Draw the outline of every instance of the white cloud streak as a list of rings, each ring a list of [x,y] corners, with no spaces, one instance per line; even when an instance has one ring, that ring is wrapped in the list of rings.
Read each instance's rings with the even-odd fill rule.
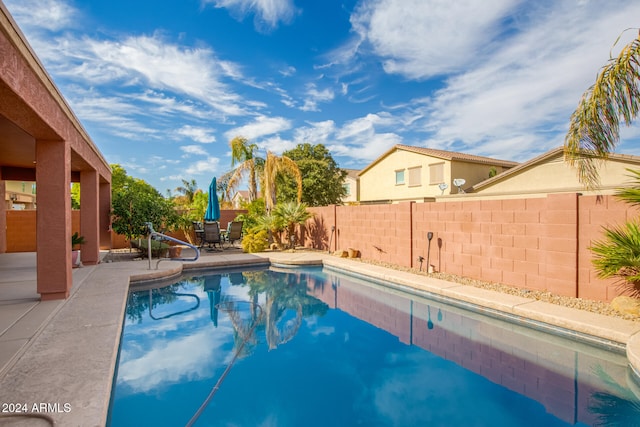
[[[226,138],[230,140],[237,136],[241,136],[250,140],[254,140],[264,136],[273,135],[283,131],[289,130],[292,126],[290,120],[280,117],[258,116],[254,121],[245,125],[232,129],[225,133]]]
[[[289,23],[295,16],[298,12],[293,3],[293,0],[203,0],[203,4],[211,4],[217,8],[224,8],[228,9],[232,16],[239,20],[243,20],[246,15],[254,13],[254,25],[257,30],[266,32],[275,28],[281,23]]]
[[[215,142],[216,138],[212,133],[212,130],[205,128],[197,127],[186,125],[177,130],[177,134],[183,136],[190,138],[195,141],[201,143],[205,144]]]
[[[438,91],[415,99],[394,112],[398,124],[408,124],[407,129],[425,134],[421,145],[526,161],[533,155],[562,144],[571,114],[583,92],[592,84],[600,67],[606,63],[613,43],[623,29],[636,26],[636,17],[640,15],[640,4],[620,1],[604,4],[600,1],[586,1],[575,4],[559,2],[542,2],[532,5],[513,0],[479,3],[472,1],[451,3],[438,0],[379,0],[361,4],[352,16],[353,28],[361,40],[355,52],[351,41],[344,50],[337,50],[336,63],[346,60],[345,52],[351,52],[351,60],[359,60],[369,49],[375,54],[387,73],[418,82],[450,72]],[[345,126],[345,133],[357,123]],[[406,143],[417,144],[417,139]]]
[[[53,31],[57,31],[65,28],[72,27],[77,16],[76,10],[66,2],[57,0],[7,0],[6,2],[10,7],[12,15],[16,17],[28,17],[28,20],[21,20],[21,22],[27,22],[29,27],[34,28],[39,28]]]
[[[431,76],[459,70],[473,62],[478,55],[498,34],[498,23],[521,1],[517,0],[496,0],[489,2],[479,2],[475,0],[458,0],[454,2],[447,0],[378,0],[362,3],[352,18],[352,25],[361,38],[369,43],[376,54],[382,58],[385,70],[389,73],[398,73],[414,79],[421,79]]]

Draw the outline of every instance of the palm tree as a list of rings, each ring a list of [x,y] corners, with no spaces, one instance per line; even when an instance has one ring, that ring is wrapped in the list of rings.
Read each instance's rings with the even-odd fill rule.
[[[571,117],[570,128],[565,138],[565,159],[573,166],[577,167],[580,181],[588,188],[596,188],[599,183],[598,165],[595,160],[607,158],[619,141],[619,128],[621,118],[628,127],[637,118],[640,110],[640,32],[637,37],[622,49],[617,58],[612,58],[602,69],[598,75],[595,83],[585,92]]]
[[[185,197],[187,203],[185,204],[189,205],[193,202],[194,196],[197,190],[198,190],[196,180],[192,178],[190,182],[182,178],[183,185],[176,188],[175,191],[181,194]]]
[[[593,86],[586,91],[571,118],[570,128],[565,139],[565,159],[572,165],[577,167],[580,181],[588,188],[596,188],[599,183],[599,177],[597,161],[607,158],[619,141],[619,128],[621,119],[628,126],[637,118],[640,110],[640,32],[637,37],[622,49],[617,58],[612,58],[607,65],[602,68]],[[630,221],[622,226],[604,229],[605,236],[603,240],[594,242],[590,248],[594,255],[593,264],[599,277],[604,278],[617,277],[622,289],[631,295],[640,296],[640,225],[636,222]],[[636,183],[630,188],[619,190],[615,196],[633,205],[640,205],[640,171],[629,170]]]
[[[314,215],[311,212],[307,211],[307,205],[303,203],[287,202],[278,204],[274,209],[273,213],[276,218],[279,218],[279,221],[284,227],[287,232],[287,236],[289,244],[289,248],[294,249],[296,241],[295,228],[297,224],[303,224]]]
[[[268,151],[264,169],[262,189],[267,212],[270,212],[276,204],[276,198],[277,194],[276,185],[276,178],[279,173],[286,173],[292,175],[296,181],[298,189],[297,194],[297,200],[299,204],[302,197],[302,176],[296,162],[285,156],[278,156]]]
[[[640,297],[640,223],[636,220],[617,227],[604,227],[604,239],[594,242],[590,248],[594,255],[593,263],[600,278],[617,278],[619,288],[630,296]],[[619,190],[615,195],[620,199],[634,206],[640,205],[640,171],[628,170],[634,175],[630,175],[634,181],[632,187]]]
[[[238,136],[234,138],[230,141],[230,145],[232,153],[232,167],[239,163],[233,174],[227,184],[227,194],[237,186],[246,172],[249,176],[249,201],[251,202],[257,199],[257,173],[263,169],[264,159],[257,157],[256,153],[259,147],[255,144],[250,144],[246,138]]]

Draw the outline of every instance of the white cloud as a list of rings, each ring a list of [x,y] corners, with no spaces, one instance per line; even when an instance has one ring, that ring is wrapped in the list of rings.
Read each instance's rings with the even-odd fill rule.
[[[152,36],[129,37],[121,41],[90,40],[85,47],[93,54],[96,62],[100,65],[114,68],[129,77],[137,77],[145,79],[152,88],[167,89],[193,97],[207,103],[225,114],[238,115],[243,113],[243,109],[238,105],[239,97],[231,92],[221,80],[226,77],[236,77],[236,67],[231,67],[228,62],[218,60],[210,49],[200,48],[185,48],[167,42],[157,35]],[[228,73],[232,68],[233,74]]]
[[[142,92],[146,95],[167,96],[158,92],[169,91],[178,96],[188,98],[180,104],[183,108],[195,100],[204,103],[218,112],[219,119],[244,114],[251,101],[243,100],[225,81],[232,80],[248,83],[243,78],[240,65],[218,58],[211,48],[182,46],[166,39],[159,33],[138,36],[132,35],[119,39],[96,39],[88,36],[78,37],[66,32],[60,34],[42,33],[34,30],[28,39],[49,70],[59,79],[65,79],[86,86],[91,86],[103,90],[120,91],[123,96],[131,96],[131,87],[145,86]],[[36,25],[28,16],[23,16],[20,24],[29,28]]]
[[[362,4],[353,15],[351,20],[355,31],[359,33],[362,39],[368,41],[375,53],[382,58],[385,70],[389,73],[397,73],[412,78],[423,78],[453,71],[457,71],[473,62],[487,45],[499,34],[499,22],[521,1],[517,0],[497,0],[489,2],[479,2],[475,0],[461,0],[453,2],[446,0],[407,0],[401,1],[379,0]]]
[[[335,96],[334,92],[330,89],[318,90],[316,84],[307,84],[306,97],[303,105],[300,110],[307,111],[319,111],[317,105],[320,102],[329,102],[333,100]]]
[[[220,158],[210,157],[205,158],[207,159],[200,160],[187,166],[184,171],[184,176],[191,176],[212,175],[218,172],[218,167],[220,162]]]
[[[327,120],[320,122],[310,122],[308,126],[297,128],[294,133],[294,138],[297,143],[325,144],[326,145],[331,139],[336,130],[336,126],[334,120]]]
[[[279,73],[285,77],[289,77],[294,75],[297,71],[295,67],[291,66],[287,66],[280,70]]]
[[[370,133],[357,135],[347,141],[341,141],[342,144],[337,143],[328,145],[328,148],[331,152],[333,156],[346,156],[351,158],[364,160],[368,162],[372,161],[395,145],[403,142],[402,137],[394,133],[380,133],[368,132]]]
[[[377,0],[358,6],[352,16],[353,29],[359,39],[334,52],[334,63],[362,61],[370,51],[375,54],[386,72],[419,81],[453,71],[444,81],[435,83],[442,88],[433,94],[423,96],[418,92],[411,102],[394,107],[398,125],[391,133],[424,132],[423,145],[516,160],[525,160],[545,150],[562,144],[571,114],[583,92],[592,84],[599,69],[607,61],[612,45],[622,30],[638,25],[633,21],[640,13],[640,4],[618,1],[603,7],[601,2],[582,2],[578,5],[559,2],[524,3],[520,1],[503,0],[487,4],[412,0],[399,1]],[[340,132],[341,137],[357,138],[369,124],[361,119],[346,124]],[[634,34],[627,34],[618,44],[622,47]],[[355,102],[353,87],[349,83],[350,101]],[[366,86],[361,90],[365,100],[370,100]],[[348,146],[335,147],[342,152],[350,152]],[[413,135],[410,143],[419,143]]]
[[[603,10],[596,12],[592,3],[587,7],[574,7],[564,13],[560,10],[547,10],[545,15],[531,21],[525,30],[505,42],[476,68],[449,79],[444,87],[418,111],[425,118],[421,122],[425,130],[433,132],[432,141],[441,146],[462,142],[461,150],[502,157],[515,157],[514,152],[526,158],[531,157],[526,153],[539,152],[562,144],[571,114],[583,92],[592,84],[599,69],[606,62],[612,44],[620,30],[632,25],[633,16],[640,14],[640,4],[617,10]]]
[[[246,14],[255,13],[254,24],[259,31],[267,31],[276,28],[280,22],[287,23],[291,21],[297,12],[292,0],[203,0],[204,4],[212,4],[217,8],[227,8],[233,16],[240,20],[242,20]]]
[[[285,151],[290,150],[296,147],[296,142],[276,136],[273,136],[268,138],[262,139],[257,145],[264,151],[270,151],[278,155]]]
[[[177,135],[185,136],[192,139],[197,142],[204,143],[210,143],[215,142],[216,138],[212,133],[212,130],[210,129],[200,127],[196,127],[188,125],[186,125],[177,130]]]
[[[180,149],[188,155],[208,155],[208,154],[201,145],[188,145],[186,146],[181,146]]]
[[[281,117],[276,117],[258,116],[254,121],[245,125],[230,130],[225,133],[226,138],[230,140],[237,136],[241,136],[246,138],[251,141],[264,136],[276,134],[279,132],[285,131],[291,128],[291,121]]]
[[[5,0],[5,3],[10,13],[17,21],[22,22],[31,29],[37,30],[44,29],[52,31],[56,31],[73,26],[78,14],[76,9],[65,1],[55,0]]]
[[[344,127],[338,132],[337,137],[339,139],[345,139],[359,135],[365,134],[368,135],[375,133],[376,127],[383,128],[387,126],[391,126],[397,123],[397,121],[394,117],[387,113],[380,113],[376,114],[368,114],[364,117],[358,118],[346,123]]]

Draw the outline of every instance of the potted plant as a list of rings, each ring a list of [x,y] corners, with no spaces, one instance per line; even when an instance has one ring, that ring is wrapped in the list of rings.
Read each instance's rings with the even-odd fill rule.
[[[73,249],[76,247],[81,245],[85,243],[85,240],[83,236],[80,236],[78,232],[76,232],[71,236],[72,248],[72,268],[80,267],[81,263],[80,250]]]
[[[169,247],[169,257],[172,258],[179,258],[181,254],[182,248],[182,246],[173,245]]]

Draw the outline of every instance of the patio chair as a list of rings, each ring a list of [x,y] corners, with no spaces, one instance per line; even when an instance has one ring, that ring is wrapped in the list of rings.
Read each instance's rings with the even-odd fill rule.
[[[209,249],[213,249],[217,245],[219,245],[220,249],[223,249],[222,245],[223,243],[218,222],[205,222],[203,226],[204,230],[201,246],[207,245]]]
[[[231,246],[236,241],[242,240],[243,222],[241,221],[234,221],[229,223],[227,230],[226,240]]]
[[[195,242],[196,241],[198,246],[201,247],[203,246],[204,234],[204,228],[202,222],[198,221],[192,221],[195,238]]]

